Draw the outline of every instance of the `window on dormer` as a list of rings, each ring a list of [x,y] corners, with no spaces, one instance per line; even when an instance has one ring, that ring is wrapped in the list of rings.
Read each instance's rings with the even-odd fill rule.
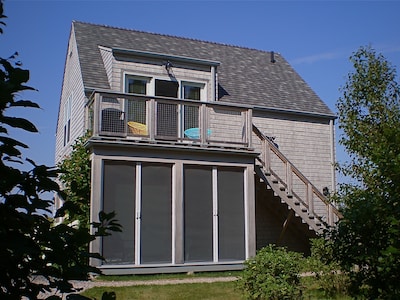
[[[178,98],[178,95],[179,83],[175,81],[166,80],[162,80],[156,79],[155,84],[155,96],[160,96],[167,97]]]
[[[130,93],[147,95],[147,87],[149,80],[149,79],[131,76],[126,76],[125,92]]]
[[[196,86],[189,84],[183,84],[183,97],[184,99],[197,100],[201,100],[201,88],[200,86]]]

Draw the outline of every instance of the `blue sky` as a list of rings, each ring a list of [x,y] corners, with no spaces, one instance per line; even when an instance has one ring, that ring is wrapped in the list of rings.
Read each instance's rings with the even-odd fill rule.
[[[40,134],[24,134],[19,131],[12,133],[29,144],[30,148],[25,154],[39,163],[54,165],[54,138],[68,37],[72,19],[80,21],[192,38],[277,52],[281,53],[332,110],[336,112],[335,103],[340,95],[339,88],[344,85],[347,75],[351,68],[348,57],[361,46],[370,44],[396,66],[400,67],[400,1],[217,1],[130,1],[126,0],[102,1],[73,1],[5,0],[4,5],[7,25],[0,39],[0,57],[8,57],[17,50],[24,67],[31,71],[30,85],[36,88],[38,92],[27,94],[23,96],[39,103],[42,110],[19,110],[14,113],[26,116],[36,124]],[[338,147],[338,161],[346,160],[343,151]]]

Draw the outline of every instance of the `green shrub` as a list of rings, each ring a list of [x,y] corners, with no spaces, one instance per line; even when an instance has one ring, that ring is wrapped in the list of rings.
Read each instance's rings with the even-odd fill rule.
[[[346,273],[341,272],[339,264],[333,260],[333,254],[332,243],[330,240],[326,240],[322,238],[311,239],[311,256],[307,259],[308,271],[311,271],[315,275],[314,282],[323,292],[326,297],[331,297],[338,294],[346,294],[349,284],[349,279]]]
[[[245,269],[242,276],[238,281],[238,286],[243,292],[246,299],[301,299],[301,287],[299,284],[299,279],[300,267],[303,259],[301,254],[289,251],[283,248],[270,245],[261,249],[254,258],[248,259],[245,263]]]

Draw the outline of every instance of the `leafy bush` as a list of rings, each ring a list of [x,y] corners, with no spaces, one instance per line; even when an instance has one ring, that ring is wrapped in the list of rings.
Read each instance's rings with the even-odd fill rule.
[[[311,256],[307,260],[308,271],[314,272],[314,282],[323,292],[325,297],[331,297],[338,294],[346,294],[349,282],[346,274],[340,271],[340,267],[338,263],[333,260],[333,256],[332,241],[321,238],[311,239]]]
[[[303,258],[301,254],[294,252],[288,251],[284,248],[271,245],[261,249],[254,258],[248,259],[245,263],[245,269],[242,276],[238,282],[239,289],[242,290],[246,299],[301,299],[301,288],[299,275]]]

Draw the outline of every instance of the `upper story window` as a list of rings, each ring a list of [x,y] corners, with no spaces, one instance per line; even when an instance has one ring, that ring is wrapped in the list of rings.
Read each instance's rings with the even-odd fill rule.
[[[125,92],[128,93],[141,94],[146,95],[148,91],[149,80],[148,78],[140,77],[129,75],[127,75],[125,81]]]
[[[191,82],[171,80],[168,80],[160,78],[154,78],[136,75],[126,74],[124,82],[124,89],[125,93],[131,93],[145,95],[152,95],[164,97],[178,98],[192,100],[198,100],[205,101],[207,98],[205,86],[205,83]]]
[[[72,99],[72,95],[71,93],[67,100],[64,104],[64,118],[63,122],[64,140],[63,145],[65,146],[69,143],[71,132],[70,134],[71,128],[71,113]]]
[[[182,86],[183,92],[182,90],[183,98],[183,99],[196,100],[204,100],[203,94],[204,86],[203,84],[191,83],[183,83]]]

